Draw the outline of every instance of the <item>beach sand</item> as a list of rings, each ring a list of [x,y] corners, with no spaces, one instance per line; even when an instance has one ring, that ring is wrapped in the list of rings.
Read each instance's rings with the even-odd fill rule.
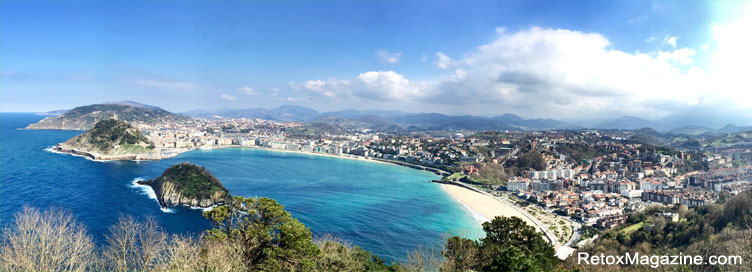
[[[497,216],[507,216],[505,217],[515,216],[521,218],[529,225],[537,228],[535,224],[526,216],[509,205],[498,200],[488,195],[484,194],[457,185],[441,184],[442,188],[454,198],[468,209],[479,222],[489,221]]]

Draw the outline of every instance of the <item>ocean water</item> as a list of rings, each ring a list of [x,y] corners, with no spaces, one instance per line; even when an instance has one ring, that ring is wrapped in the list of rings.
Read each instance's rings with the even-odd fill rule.
[[[25,205],[39,208],[60,207],[71,211],[88,229],[98,242],[103,243],[107,228],[115,223],[122,213],[138,217],[153,216],[170,233],[200,233],[211,226],[201,215],[201,210],[178,207],[163,211],[149,191],[134,185],[134,180],[155,178],[171,165],[186,161],[207,167],[235,196],[271,197],[283,205],[291,214],[309,227],[316,236],[330,234],[370,251],[385,259],[394,261],[403,259],[407,252],[420,246],[440,246],[448,234],[480,235],[480,226],[469,212],[442,190],[440,186],[429,181],[438,177],[430,173],[394,165],[302,154],[242,148],[190,151],[168,160],[139,162],[128,161],[114,162],[97,162],[74,156],[44,150],[82,132],[79,131],[27,130],[18,129],[43,118],[32,114],[0,113],[0,224],[8,224],[16,213]]]

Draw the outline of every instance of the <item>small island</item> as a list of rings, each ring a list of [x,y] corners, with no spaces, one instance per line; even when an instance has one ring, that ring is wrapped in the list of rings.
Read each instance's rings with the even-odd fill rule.
[[[137,182],[142,185],[149,185],[154,191],[157,199],[162,207],[167,208],[173,206],[184,205],[192,207],[206,208],[231,202],[232,198],[229,192],[218,179],[203,167],[186,162],[174,165],[168,168],[162,175],[155,179],[146,181]]]
[[[143,135],[138,129],[123,121],[111,118],[99,121],[95,124],[93,128],[64,142],[59,144],[52,148],[54,151],[84,156],[88,157],[95,160],[155,160],[165,158],[155,151],[154,144]]]

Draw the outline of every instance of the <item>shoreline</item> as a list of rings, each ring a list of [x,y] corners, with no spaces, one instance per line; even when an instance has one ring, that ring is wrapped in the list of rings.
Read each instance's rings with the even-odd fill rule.
[[[371,162],[385,164],[396,165],[430,173],[439,177],[447,176],[450,173],[440,169],[407,163],[406,162],[389,160],[377,158],[371,158],[347,154],[336,154],[305,151],[296,150],[276,149],[260,146],[244,146],[231,145],[227,146],[220,146],[204,148],[205,149],[195,148],[189,150],[178,152],[180,153],[198,150],[207,150],[231,148],[241,148],[254,149],[277,152],[292,153],[311,155],[353,160]]]
[[[290,150],[282,149],[276,149],[260,146],[242,146],[231,145],[227,146],[219,146],[201,149],[202,148],[195,148],[184,152],[199,150],[199,151],[204,150],[225,149],[230,148],[251,149],[255,149],[269,151],[287,153],[291,153],[320,156],[335,158],[346,159],[379,163],[384,164],[393,164],[386,161],[377,160],[359,156],[351,155],[342,155],[326,153],[315,152]]]
[[[520,218],[527,224],[538,229],[537,225],[529,218],[510,205],[502,202],[490,196],[458,185],[442,183],[440,185],[445,192],[469,211],[479,224],[489,221],[497,216],[504,216],[509,217],[514,216]]]
[[[165,155],[154,154],[152,153],[133,154],[111,155],[104,155],[97,153],[83,150],[79,150],[71,147],[68,147],[63,144],[57,144],[57,145],[44,149],[53,153],[66,154],[79,157],[83,157],[90,160],[98,162],[119,161],[123,160],[136,161],[151,161],[172,158],[178,155],[180,153],[173,153]]]
[[[471,213],[476,212],[482,214],[487,218],[492,218],[496,216],[507,216],[505,217],[515,216],[520,218],[527,224],[533,227],[544,236],[546,240],[552,244],[556,250],[563,248],[554,234],[544,225],[535,218],[527,213],[520,207],[491,195],[463,185],[454,183],[441,183],[443,189],[455,199],[469,209]]]

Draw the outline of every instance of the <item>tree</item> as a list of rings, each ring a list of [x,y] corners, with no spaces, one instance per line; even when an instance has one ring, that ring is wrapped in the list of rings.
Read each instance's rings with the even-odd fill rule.
[[[424,246],[419,246],[417,249],[407,252],[407,258],[403,265],[409,271],[414,271],[418,272],[427,271],[437,271],[442,263],[441,258],[442,256],[432,248],[422,247]]]
[[[488,271],[551,271],[556,263],[555,252],[552,246],[544,240],[534,227],[528,225],[521,219],[517,217],[495,217],[492,221],[483,223],[483,228],[487,236],[482,239],[481,252],[484,260],[490,260],[490,262],[483,265],[480,269]],[[525,258],[519,259],[519,253],[524,254]],[[522,270],[513,270],[519,268],[527,268]]]
[[[354,272],[367,271],[404,271],[401,267],[395,265],[391,266],[385,265],[384,261],[371,253],[359,247],[351,245],[330,235],[317,238],[314,242],[320,250],[321,254],[318,258],[318,271],[341,271],[346,272],[350,271]]]
[[[62,210],[54,209],[41,213],[36,208],[24,207],[22,211],[16,214],[13,224],[2,230],[2,248],[0,248],[0,271],[85,271],[92,268],[96,265],[97,256],[94,251],[95,246],[92,237],[88,235],[84,226],[78,223],[70,213]]]
[[[557,263],[553,247],[543,239],[540,233],[536,232],[535,228],[526,224],[523,220],[517,217],[495,217],[492,221],[483,223],[483,229],[486,233],[485,237],[478,242],[456,236],[449,239],[442,253],[446,259],[441,269],[448,271],[463,271],[470,270],[493,271],[552,271]]]
[[[231,204],[217,207],[210,211],[205,212],[204,216],[212,222],[214,228],[208,231],[208,239],[236,244],[247,270],[275,271],[314,270],[319,250],[313,242],[310,229],[291,216],[283,207],[274,200],[269,198],[253,198],[235,197]]]
[[[532,150],[525,153],[518,158],[517,165],[520,169],[525,169],[532,168],[536,170],[545,170],[546,164],[540,152],[538,151]]]
[[[154,218],[148,217],[142,222],[137,221],[131,216],[121,215],[117,224],[110,227],[110,232],[106,237],[108,244],[104,253],[104,257],[115,271],[131,271],[135,270],[146,271],[154,270],[165,262],[165,255],[168,248],[168,236]]]
[[[444,251],[442,251],[442,255],[444,256],[445,260],[442,266],[442,271],[465,271],[477,268],[479,261],[479,244],[475,241],[457,236],[455,236],[448,239]]]

